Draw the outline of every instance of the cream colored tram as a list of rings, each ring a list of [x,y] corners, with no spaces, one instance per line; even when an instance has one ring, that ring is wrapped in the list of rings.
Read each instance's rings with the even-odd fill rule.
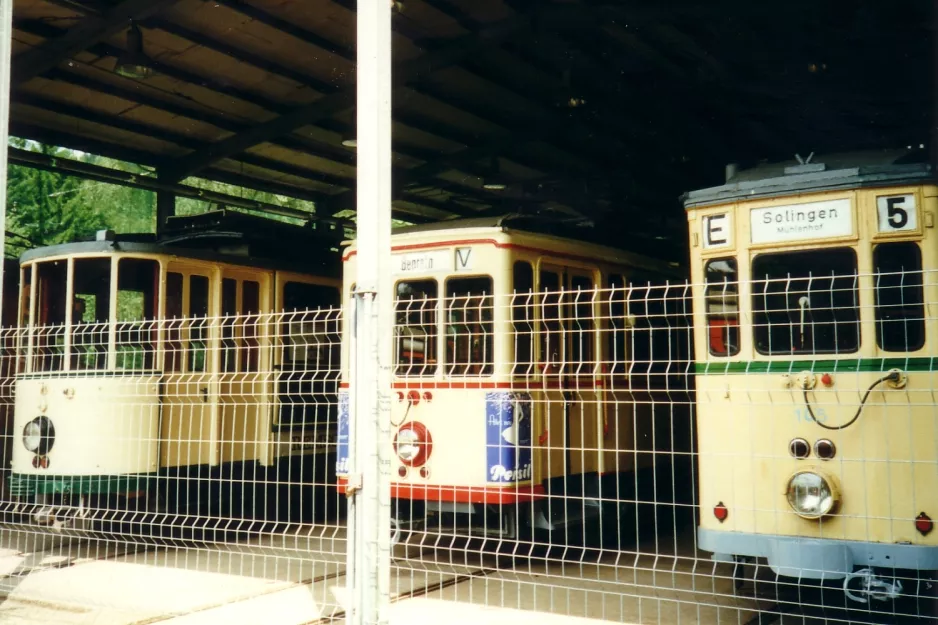
[[[22,254],[20,315],[25,329],[19,349],[25,363],[16,376],[11,492],[35,521],[63,526],[115,507],[236,516],[267,514],[279,497],[259,484],[288,478],[326,485],[335,482],[323,472],[334,464],[335,397],[339,354],[339,235],[321,235],[310,229],[218,210],[205,215],[170,218],[166,232],[158,238],[100,233],[98,240],[38,248]]]
[[[391,269],[395,299],[394,369],[391,417],[393,442],[392,490],[394,526],[403,529],[439,529],[513,538],[532,528],[551,530],[576,526],[600,514],[600,497],[615,501],[615,488],[635,481],[617,478],[652,465],[650,441],[655,423],[646,378],[629,379],[630,320],[625,303],[627,286],[679,275],[669,264],[614,249],[538,232],[535,222],[518,218],[465,219],[398,229],[392,235]],[[338,471],[341,489],[345,483],[348,446],[348,379],[340,391]],[[356,272],[356,247],[352,242],[344,253],[344,298],[350,303]],[[344,350],[347,358],[349,329],[346,325]]]
[[[874,152],[763,166],[732,173],[723,186],[691,192],[685,196],[692,254],[700,496],[699,547],[720,560],[766,563],[783,579],[838,580],[852,600],[865,601],[925,592],[916,579],[932,577],[938,568],[938,537],[933,520],[938,514],[938,373],[938,233],[935,229],[938,195],[932,168],[908,152]]]

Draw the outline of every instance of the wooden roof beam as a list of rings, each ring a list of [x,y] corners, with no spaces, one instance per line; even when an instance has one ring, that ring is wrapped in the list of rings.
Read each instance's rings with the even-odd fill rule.
[[[101,15],[88,15],[75,26],[59,37],[49,40],[34,48],[18,55],[13,61],[11,82],[13,87],[23,83],[55,67],[65,60],[86,49],[90,46],[126,28],[130,19],[140,19],[154,14],[179,0],[125,0]]]
[[[168,174],[178,178],[190,175],[218,160],[243,151],[258,143],[262,143],[345,110],[355,108],[356,88],[351,86],[294,109],[288,113],[252,127],[244,132],[216,143],[179,160]],[[474,34],[458,38],[440,48],[422,55],[417,58],[396,64],[392,72],[392,85],[397,88],[440,69],[456,64],[479,48],[503,39],[530,24],[536,13],[558,13],[557,7],[551,7],[528,14],[521,14],[492,24]]]

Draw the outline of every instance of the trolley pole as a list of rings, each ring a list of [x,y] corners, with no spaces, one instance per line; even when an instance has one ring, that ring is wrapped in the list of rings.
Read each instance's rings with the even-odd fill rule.
[[[389,266],[392,180],[391,175],[391,2],[387,0],[357,0],[357,270],[350,369],[350,390],[347,564],[347,596],[346,617],[350,625],[374,625],[387,623],[390,600],[390,422],[389,418],[392,314]]]
[[[0,152],[0,310],[2,310],[3,296],[4,271],[6,220],[8,165],[9,127],[10,105],[10,90],[12,62],[12,44],[13,28],[12,24],[13,6],[13,0],[0,0],[0,144],[2,148]]]

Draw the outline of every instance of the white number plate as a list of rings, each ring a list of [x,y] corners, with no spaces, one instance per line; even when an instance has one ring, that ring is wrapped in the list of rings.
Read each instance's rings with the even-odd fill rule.
[[[917,215],[915,198],[913,194],[893,196],[877,196],[878,231],[882,233],[918,230]]]

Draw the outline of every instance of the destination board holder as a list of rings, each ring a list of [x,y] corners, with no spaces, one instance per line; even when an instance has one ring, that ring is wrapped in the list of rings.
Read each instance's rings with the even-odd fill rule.
[[[749,244],[750,249],[770,249],[856,241],[859,237],[856,209],[851,195],[794,203],[777,203],[763,204],[750,207],[746,216],[748,220]]]

